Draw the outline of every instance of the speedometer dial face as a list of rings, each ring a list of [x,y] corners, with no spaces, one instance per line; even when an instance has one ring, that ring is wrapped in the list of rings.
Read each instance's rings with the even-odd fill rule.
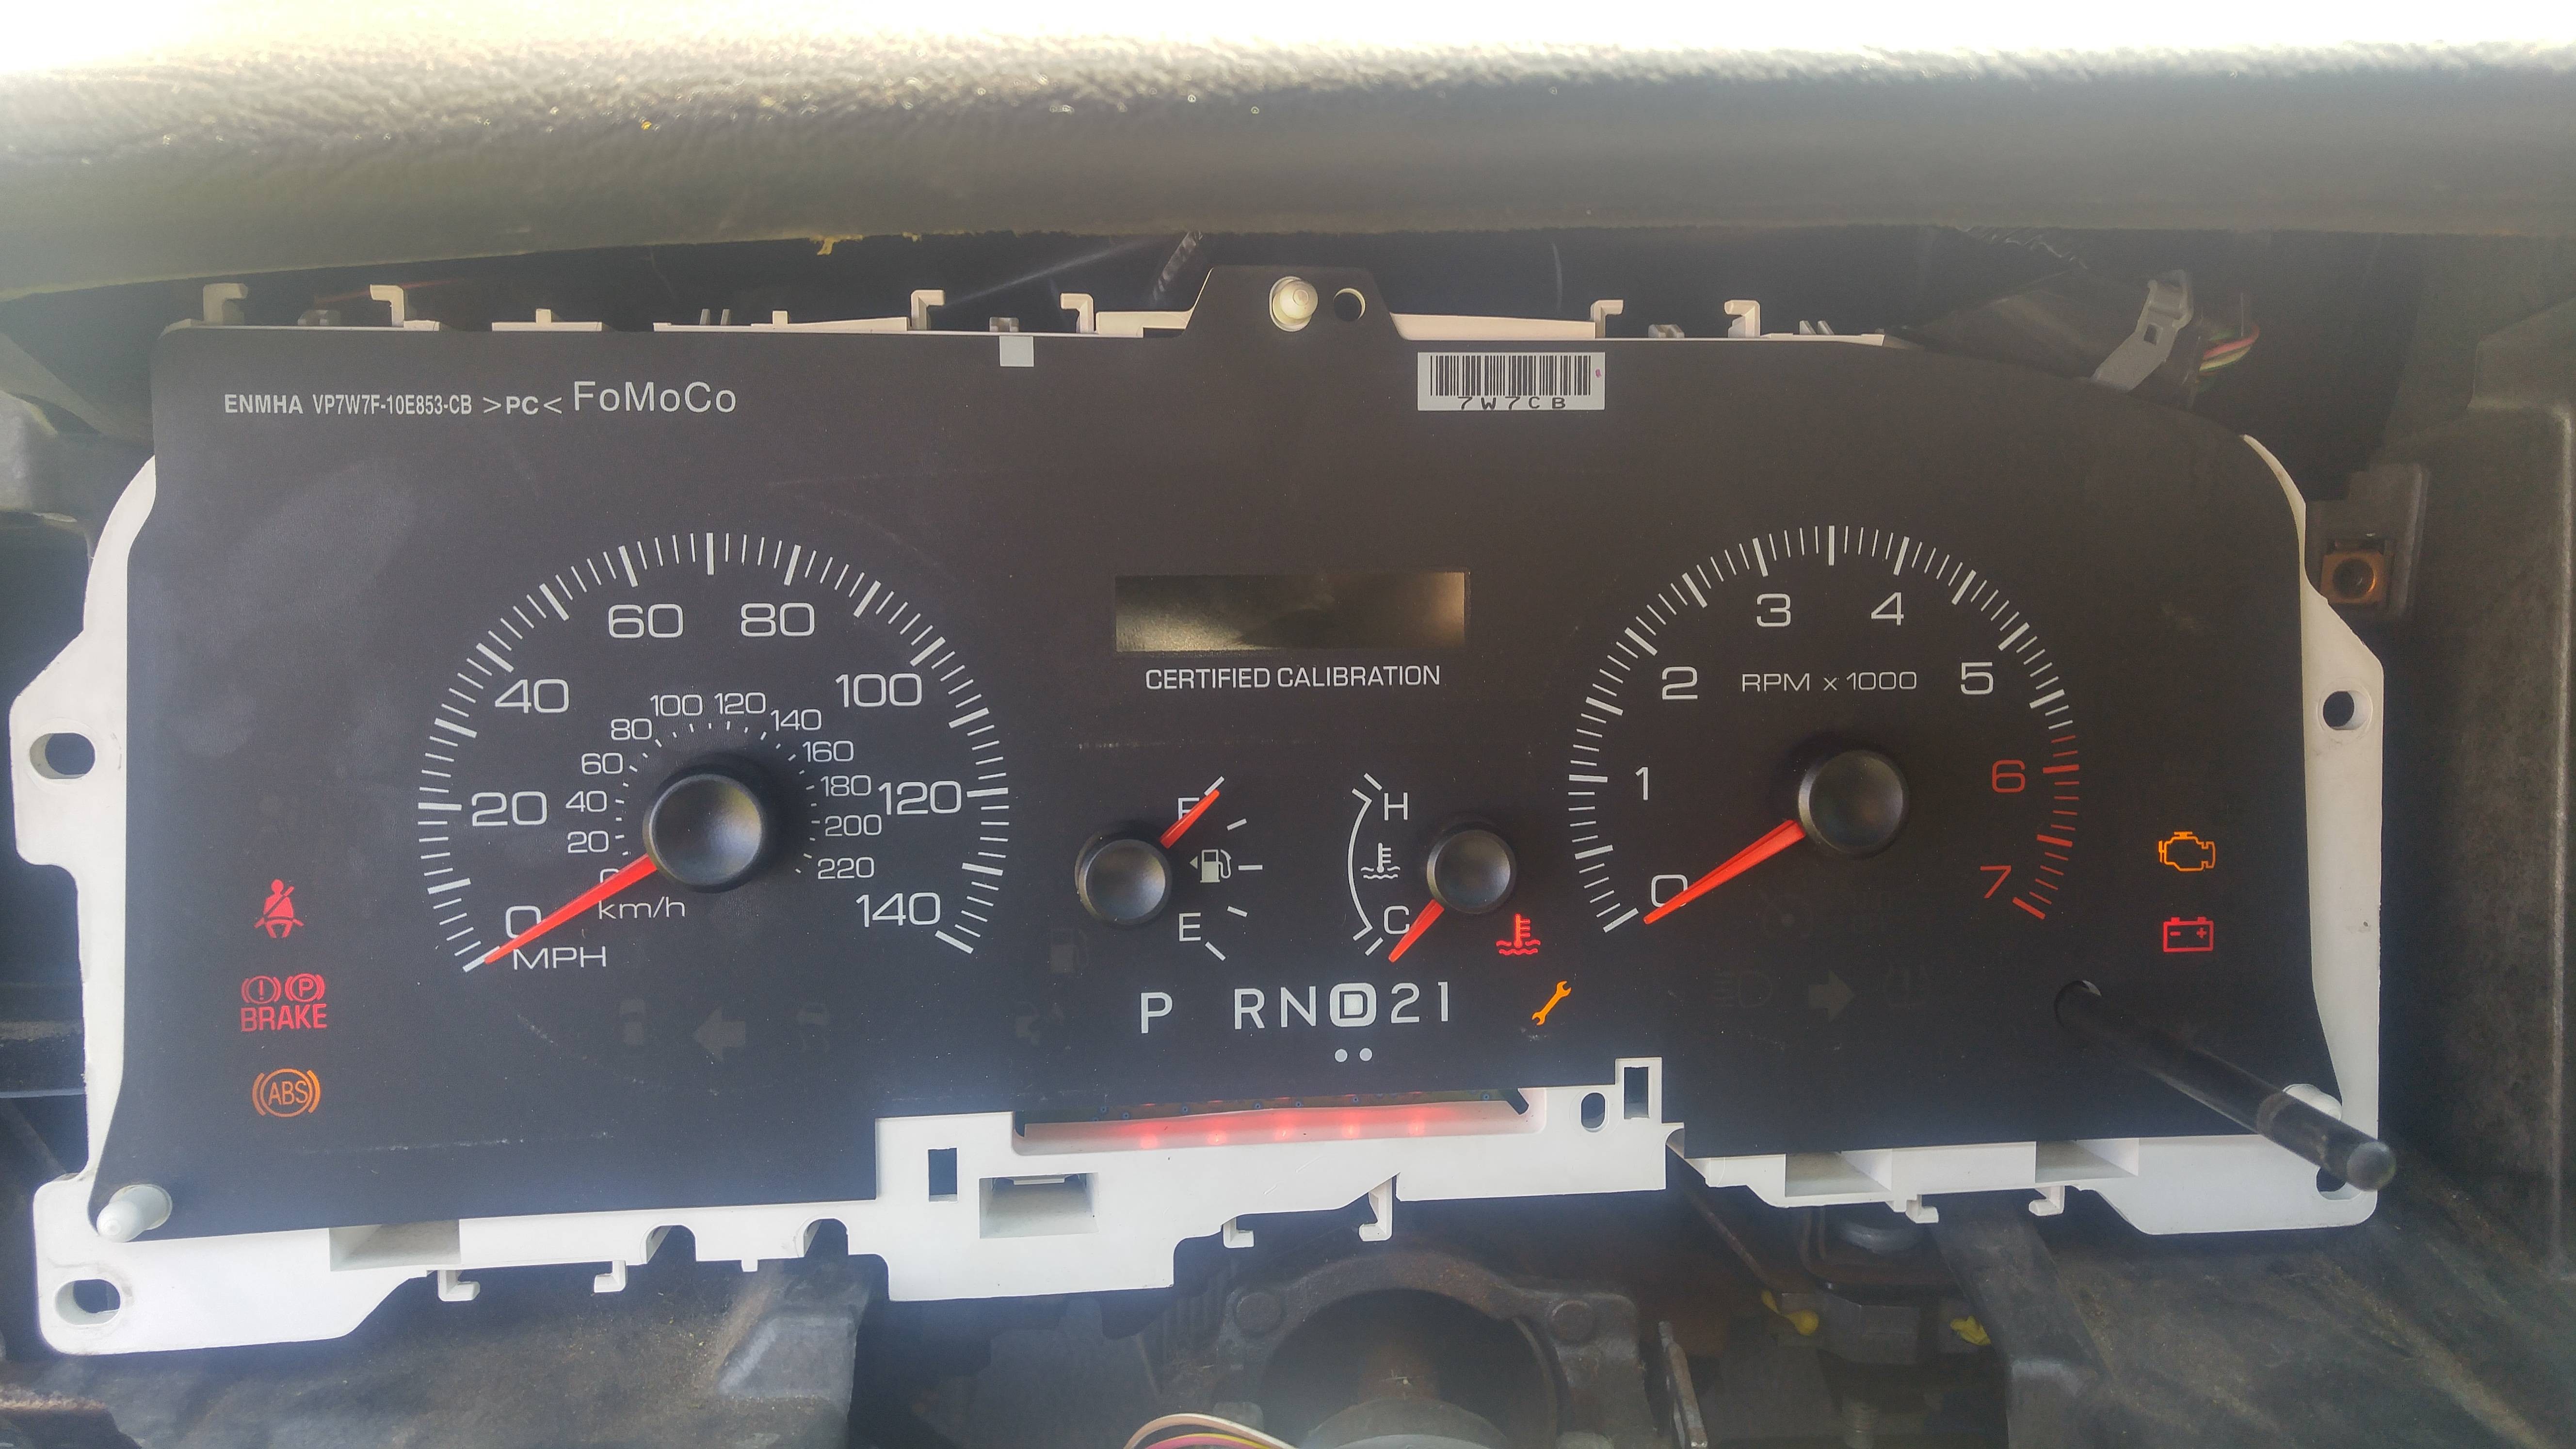
[[[1728,546],[1680,569],[1614,629],[1584,688],[1566,760],[1571,856],[1596,929],[1675,945],[1712,942],[1770,958],[1827,995],[1870,953],[1938,957],[2042,926],[2071,905],[2065,886],[2084,831],[2079,706],[2034,620],[1975,564],[1915,535],[1864,526],[1820,525],[1780,530]]]
[[[862,1039],[868,986],[967,970],[999,907],[1010,866],[1011,779],[997,721],[950,633],[865,562],[803,540],[703,530],[630,539],[573,561],[501,606],[456,656],[425,735],[414,814],[427,973],[603,1068],[629,1077],[723,1087],[822,1064]]]

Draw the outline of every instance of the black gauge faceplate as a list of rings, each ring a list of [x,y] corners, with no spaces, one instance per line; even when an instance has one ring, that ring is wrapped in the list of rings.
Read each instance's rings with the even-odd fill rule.
[[[1665,1109],[1693,1156],[2222,1131],[2208,1113],[2065,1042],[2047,1017],[2054,984],[2087,976],[2273,1079],[2334,1086],[2309,989],[2296,539],[2281,485],[2237,438],[2092,387],[1952,359],[1845,344],[1525,344],[1603,356],[1598,409],[1423,409],[1420,352],[1394,333],[1365,276],[1313,273],[1372,295],[1363,318],[1281,333],[1266,317],[1268,274],[1219,272],[1185,334],[1144,338],[184,329],[164,339],[156,379],[159,497],[132,555],[125,1062],[99,1184],[169,1184],[175,1234],[606,1208],[847,1199],[874,1191],[875,1118],[973,1110],[1064,1116],[1610,1081],[1616,1057],[1663,1057]],[[677,772],[710,764],[753,774],[782,821],[776,853],[733,890],[644,881],[544,938],[545,959],[460,967],[642,854],[638,813]],[[1910,790],[1892,842],[1850,859],[1802,843],[1654,925],[1610,922],[1793,816],[1801,750],[1881,751]],[[1171,903],[1146,926],[1104,926],[1075,894],[1076,857],[1105,832],[1160,834],[1217,780],[1220,800],[1171,847]],[[1470,825],[1511,844],[1517,879],[1500,909],[1425,918],[1432,844]],[[1221,595],[1242,648],[1119,653],[1121,592],[1179,607]],[[1574,788],[1626,791],[1583,827]],[[1672,666],[1696,670],[1695,700],[1663,698]]]

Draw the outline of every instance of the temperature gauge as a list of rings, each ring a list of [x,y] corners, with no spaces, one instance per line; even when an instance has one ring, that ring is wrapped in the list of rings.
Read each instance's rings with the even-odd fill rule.
[[[1508,900],[1517,879],[1517,859],[1509,843],[1498,833],[1475,820],[1457,819],[1435,827],[1418,816],[1413,791],[1388,786],[1370,773],[1348,789],[1355,806],[1346,842],[1344,876],[1356,929],[1349,938],[1364,956],[1376,957],[1382,949],[1388,962],[1401,961],[1447,913],[1483,914]]]

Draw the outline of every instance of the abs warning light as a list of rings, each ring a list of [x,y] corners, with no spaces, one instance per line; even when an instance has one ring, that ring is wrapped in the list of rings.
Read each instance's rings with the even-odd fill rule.
[[[2175,917],[2164,920],[2161,929],[2162,951],[2171,954],[2206,953],[2214,951],[2214,923],[2209,917],[2185,918]]]
[[[281,1118],[301,1116],[317,1109],[321,1096],[321,1085],[316,1073],[302,1068],[280,1068],[258,1074],[252,1085],[252,1099],[255,1110],[261,1116]]]

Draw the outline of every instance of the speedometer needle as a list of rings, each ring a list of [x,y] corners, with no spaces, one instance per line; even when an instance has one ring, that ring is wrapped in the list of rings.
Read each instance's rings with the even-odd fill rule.
[[[647,854],[630,863],[475,962],[476,966],[490,963],[545,935],[574,917],[653,874],[657,867],[652,855]]]
[[[1644,916],[1644,923],[1650,924],[1805,839],[1804,829],[1797,820],[1788,820],[1773,828],[1749,846],[1688,886],[1682,892]]]

